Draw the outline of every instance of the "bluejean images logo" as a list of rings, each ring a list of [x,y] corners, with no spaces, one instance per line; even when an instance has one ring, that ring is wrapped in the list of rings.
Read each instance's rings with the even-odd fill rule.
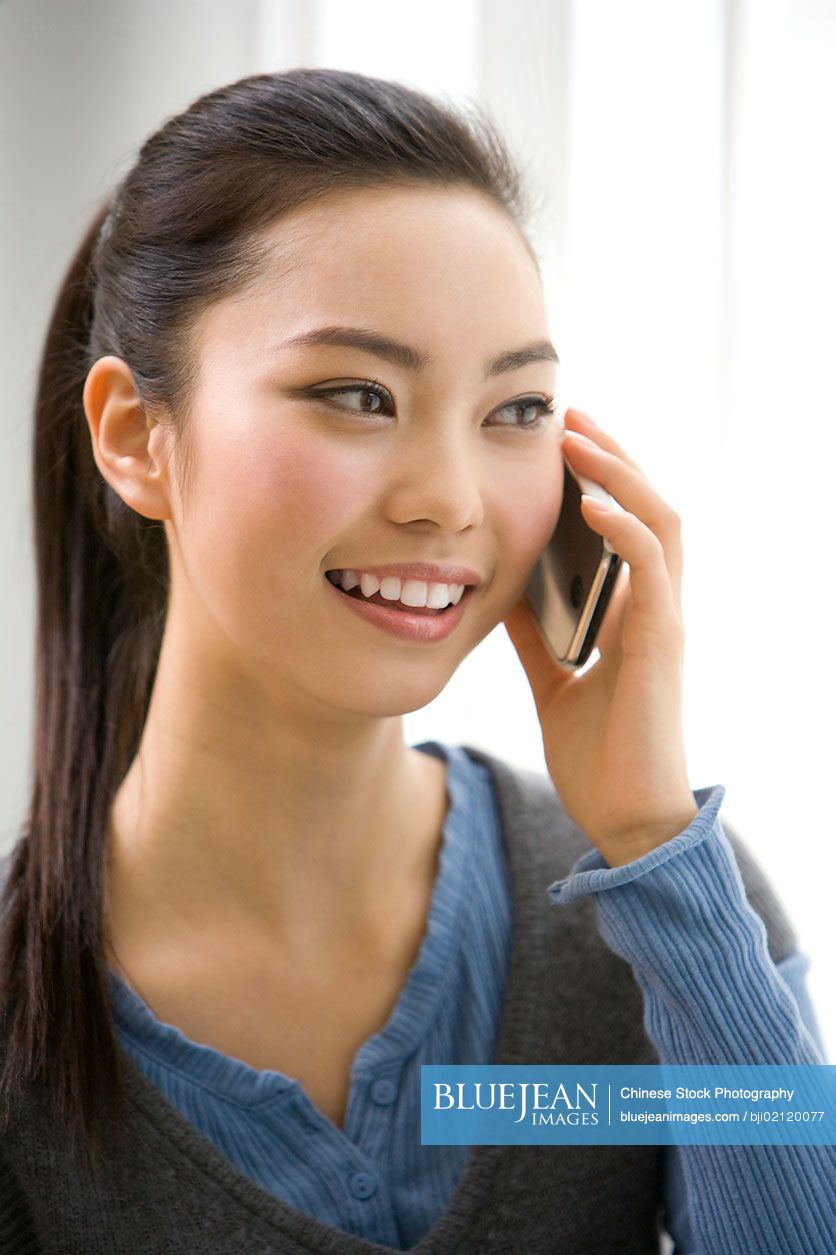
[[[432,1085],[435,1092],[434,1109],[438,1111],[478,1111],[494,1110],[519,1112],[513,1122],[520,1123],[530,1117],[535,1124],[558,1125],[593,1125],[598,1123],[597,1098],[598,1082],[593,1081],[587,1088],[576,1081],[568,1087],[560,1081],[555,1085],[540,1081],[456,1082],[434,1081]]]
[[[836,1145],[836,1065],[490,1065],[423,1065],[421,1069],[421,1144],[639,1144]]]

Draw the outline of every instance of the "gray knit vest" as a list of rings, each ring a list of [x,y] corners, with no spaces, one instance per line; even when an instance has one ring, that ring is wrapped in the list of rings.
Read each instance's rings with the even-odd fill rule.
[[[242,1174],[173,1107],[124,1053],[128,1101],[127,1140],[109,1154],[104,1176],[89,1179],[70,1158],[63,1139],[44,1112],[42,1096],[29,1084],[12,1105],[12,1120],[0,1147],[0,1251],[5,1255],[291,1255],[370,1255],[394,1250],[323,1223],[282,1202]],[[591,844],[564,812],[549,776],[512,766],[483,751],[464,745],[466,752],[489,768],[497,799],[511,882],[512,924],[510,967],[497,1057],[486,1062],[505,1064],[630,1064],[659,1062],[643,1026],[643,998],[630,966],[603,944],[591,896],[561,907],[548,899],[547,890]],[[416,1255],[539,1255],[659,1255],[662,1147],[645,1145],[482,1146],[473,1147],[456,1189],[434,1226],[411,1251]],[[762,872],[724,820],[750,903],[766,925],[770,955],[776,963],[798,944],[793,929]]]

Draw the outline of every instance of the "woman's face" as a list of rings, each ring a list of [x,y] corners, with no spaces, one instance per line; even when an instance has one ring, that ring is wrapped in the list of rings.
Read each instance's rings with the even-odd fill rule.
[[[484,377],[487,365],[502,354],[548,340],[543,293],[535,266],[509,218],[480,195],[462,190],[410,189],[344,192],[282,219],[264,235],[272,247],[262,276],[252,288],[214,303],[199,322],[200,379],[191,420],[194,466],[185,501],[175,499],[166,525],[172,561],[171,615],[177,616],[177,636],[214,668],[244,675],[282,708],[318,706],[380,717],[405,713],[427,704],[441,691],[464,657],[502,620],[519,597],[559,515],[563,488],[560,420],[540,410],[536,401],[555,397],[555,360],[534,360]],[[458,605],[454,630],[433,640],[390,631],[331,583],[325,573],[419,562],[468,566],[479,580]],[[384,358],[367,349],[333,343],[293,344],[294,337],[334,326],[362,329],[415,349],[428,363],[416,370],[403,354]],[[327,397],[325,388],[351,388]],[[376,379],[380,397],[367,389]]]

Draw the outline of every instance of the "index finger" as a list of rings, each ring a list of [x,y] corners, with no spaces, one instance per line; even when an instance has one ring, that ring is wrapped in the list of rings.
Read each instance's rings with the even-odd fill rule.
[[[647,479],[647,476],[638,463],[627,454],[614,438],[609,435],[592,420],[590,416],[579,410],[571,407],[566,410],[565,421],[568,429],[576,429],[600,446],[604,450],[617,456]]]

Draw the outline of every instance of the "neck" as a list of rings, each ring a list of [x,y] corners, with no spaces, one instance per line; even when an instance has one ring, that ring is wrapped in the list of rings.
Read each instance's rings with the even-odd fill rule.
[[[200,699],[191,703],[159,683],[159,672],[140,748],[112,803],[109,827],[107,895],[110,926],[122,936],[182,935],[185,944],[201,935],[247,937],[254,943],[309,955],[378,946],[403,912],[426,898],[435,878],[447,803],[445,764],[404,744],[401,718],[369,718],[330,725],[304,723],[298,719],[258,718],[252,706],[238,719],[214,704],[207,711],[205,686],[198,689]]]

